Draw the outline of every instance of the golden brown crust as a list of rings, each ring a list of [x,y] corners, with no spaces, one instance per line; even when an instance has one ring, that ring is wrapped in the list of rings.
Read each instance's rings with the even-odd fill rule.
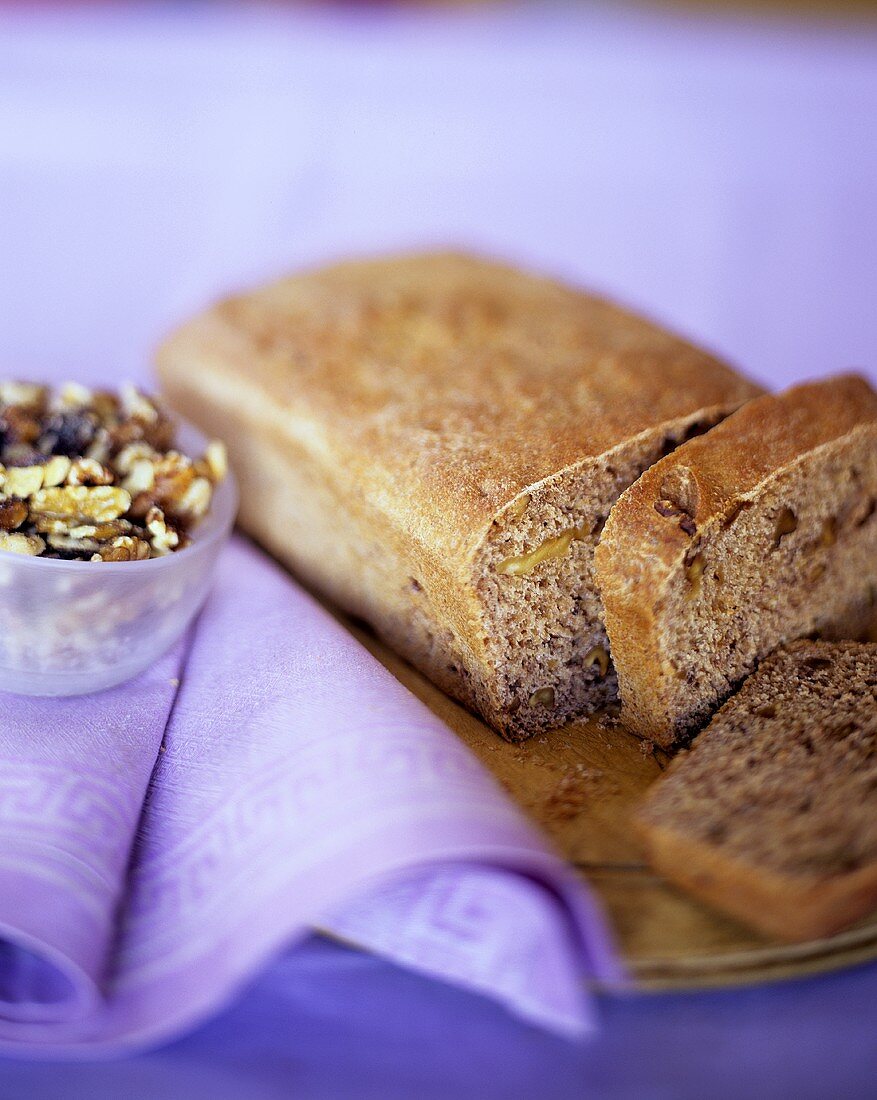
[[[475,562],[495,517],[528,489],[665,423],[723,416],[759,390],[707,353],[616,306],[543,279],[464,255],[438,254],[349,263],[301,275],[221,303],[175,333],[158,352],[159,374],[172,401],[191,418],[226,436],[242,487],[243,525],[316,587],[366,619],[445,687],[499,722],[484,652],[483,612],[476,594]],[[285,531],[262,519],[267,467],[277,475],[271,492],[297,495],[296,508],[287,501]]]
[[[712,532],[730,525],[768,483],[776,480],[818,450],[877,431],[877,395],[863,378],[851,375],[800,385],[778,395],[766,395],[752,400],[704,435],[690,440],[649,469],[622,494],[612,510],[595,555],[596,570],[627,723],[639,733],[669,747],[685,730],[685,715],[675,714],[670,695],[673,673],[668,662],[666,630],[670,591],[681,572],[690,566],[701,542]]]
[[[285,280],[250,295],[229,299],[173,336],[160,353],[160,368],[166,371],[185,345],[246,359],[248,381],[270,395],[289,413],[288,431],[315,449],[323,445],[364,493],[384,495],[383,507],[442,556],[468,550],[500,508],[528,487],[587,457],[597,456],[652,426],[702,408],[743,402],[757,390],[717,360],[650,323],[612,304],[551,282],[465,256],[450,254],[345,264]]]
[[[673,829],[635,820],[637,831],[644,842],[650,863],[662,876],[711,905],[728,913],[767,936],[790,942],[804,942],[837,934],[874,910],[877,905],[877,863],[829,878],[817,879],[771,871],[730,856],[696,838]]]
[[[865,379],[853,374],[798,385],[778,395],[766,394],[750,401],[706,434],[694,438],[650,468],[619,499],[606,526],[600,554],[606,559],[624,545],[629,552],[647,541],[656,557],[671,569],[691,541],[691,534],[678,524],[666,524],[654,504],[676,489],[690,496],[690,514],[698,530],[723,517],[763,483],[802,456],[877,419],[877,395]]]

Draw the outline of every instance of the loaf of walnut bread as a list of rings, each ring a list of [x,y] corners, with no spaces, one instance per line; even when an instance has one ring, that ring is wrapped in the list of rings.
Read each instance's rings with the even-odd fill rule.
[[[687,753],[680,753],[650,792],[635,819],[654,867],[670,880],[769,935],[791,941],[817,938],[838,932],[877,908],[877,645],[799,641],[773,654],[723,707]]]
[[[596,553],[596,566],[622,702],[622,722],[641,735],[667,747],[694,732],[765,655],[784,642],[812,635],[852,639],[866,635],[874,619],[877,563],[877,395],[861,377],[843,376],[753,400],[705,435],[689,441],[645,472],[614,506]]]
[[[712,425],[759,391],[727,366],[668,332],[608,302],[498,264],[458,254],[429,254],[349,263],[293,277],[217,305],[173,334],[158,353],[158,372],[171,403],[194,422],[225,439],[241,488],[241,522],[245,530],[333,603],[369,622],[388,643],[511,740],[592,712],[613,696],[615,685],[592,567],[594,546],[612,503],[641,472],[684,439]]]

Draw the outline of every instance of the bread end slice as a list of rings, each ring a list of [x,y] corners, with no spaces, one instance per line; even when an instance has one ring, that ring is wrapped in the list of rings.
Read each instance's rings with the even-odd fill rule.
[[[714,718],[688,752],[681,752],[649,793],[634,819],[654,869],[680,887],[771,937],[792,942],[822,938],[840,932],[877,908],[877,645],[801,641],[771,656]]]

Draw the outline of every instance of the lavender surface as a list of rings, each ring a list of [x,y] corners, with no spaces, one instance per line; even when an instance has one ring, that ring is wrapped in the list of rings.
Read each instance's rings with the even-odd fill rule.
[[[138,680],[103,694],[64,700],[0,698],[0,1048],[28,1052],[116,1051],[173,1037],[217,1009],[277,950],[318,925],[413,968],[492,996],[532,1022],[566,1034],[581,1034],[593,1024],[585,979],[617,979],[620,971],[594,904],[463,745],[323,609],[249,544],[236,539],[225,553],[213,595],[188,640]]]

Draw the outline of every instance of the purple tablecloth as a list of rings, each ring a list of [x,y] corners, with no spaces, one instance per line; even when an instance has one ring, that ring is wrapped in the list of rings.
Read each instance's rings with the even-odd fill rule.
[[[873,28],[754,23],[606,5],[410,15],[387,9],[286,10],[279,7],[127,6],[112,8],[0,8],[0,347],[4,374],[96,377],[143,375],[151,348],[169,323],[223,290],[299,264],[354,251],[437,242],[478,246],[605,288],[706,342],[773,384],[849,366],[875,373],[877,258],[877,37]],[[872,1011],[877,999],[877,966],[781,986],[724,993],[602,1000],[598,1037],[574,1046],[519,1024],[485,1001],[320,940],[282,956],[227,1012],[182,1041],[152,1054],[113,1063],[66,1066],[0,1061],[0,1096],[418,1096],[865,1096],[873,1094],[877,1068]]]
[[[602,1032],[584,1044],[572,1044],[515,1022],[490,1002],[426,980],[364,955],[316,939],[277,961],[232,1008],[188,1038],[148,1055],[117,1062],[61,1066],[0,1062],[0,1096],[43,1100],[122,1096],[127,1100],[210,1096],[214,1100],[271,1100],[289,1097],[365,1100],[533,1100],[577,1100],[594,1097],[671,1100],[682,1097],[736,1100],[746,1095],[763,1100],[864,1100],[872,1096],[877,1064],[873,1015],[877,985],[877,964],[814,980],[736,992],[602,999]]]

